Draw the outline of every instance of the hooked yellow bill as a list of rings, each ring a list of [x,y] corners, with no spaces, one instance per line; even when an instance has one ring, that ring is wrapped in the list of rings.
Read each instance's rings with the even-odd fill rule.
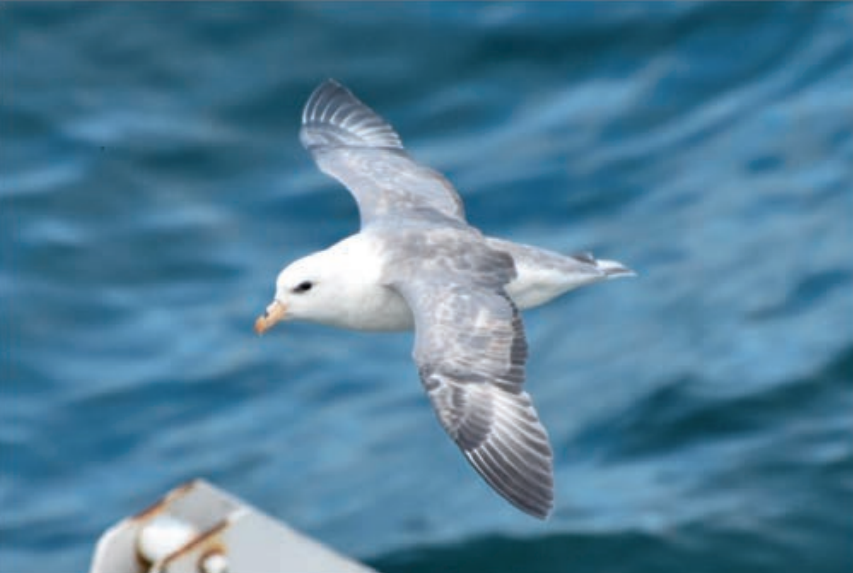
[[[273,301],[267,308],[263,315],[259,316],[255,322],[254,329],[259,336],[263,334],[278,322],[284,318],[286,313],[286,306],[278,301]]]

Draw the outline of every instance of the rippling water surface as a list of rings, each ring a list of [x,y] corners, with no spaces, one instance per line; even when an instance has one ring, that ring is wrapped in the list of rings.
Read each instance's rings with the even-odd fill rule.
[[[94,542],[104,529],[186,479],[202,476],[295,526],[383,571],[849,572],[853,566],[853,117],[853,47],[850,4],[319,4],[2,4],[0,8],[0,313],[2,329],[0,411],[0,569],[5,573],[86,571]],[[630,264],[641,277],[581,290],[525,316],[531,348],[528,382],[555,445],[558,506],[550,522],[539,523],[507,505],[476,477],[438,426],[416,378],[408,334],[365,335],[294,324],[258,339],[251,322],[272,296],[274,276],[285,263],[356,231],[356,206],[344,190],[318,172],[296,138],[301,107],[313,87],[327,76],[340,79],[397,126],[413,155],[445,172],[461,191],[472,222],[488,233],[564,251],[588,250]]]

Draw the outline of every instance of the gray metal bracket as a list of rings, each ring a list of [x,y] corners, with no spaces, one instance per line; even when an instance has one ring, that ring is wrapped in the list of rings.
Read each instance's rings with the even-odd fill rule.
[[[96,546],[90,573],[375,573],[372,569],[349,559],[305,536],[238,499],[202,480],[195,480],[176,488],[150,507],[134,516],[124,519],[103,533]]]

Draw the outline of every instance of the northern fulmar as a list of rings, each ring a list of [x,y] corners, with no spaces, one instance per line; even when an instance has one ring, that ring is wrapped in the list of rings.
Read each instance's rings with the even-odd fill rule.
[[[361,223],[361,231],[327,248],[291,263],[277,277],[274,300],[256,322],[255,331],[262,334],[279,321],[293,319],[363,331],[415,330],[413,357],[421,380],[442,427],[458,445],[465,457],[491,487],[521,510],[544,520],[554,507],[553,458],[548,436],[523,385],[528,351],[519,310],[541,305],[579,286],[635,274],[619,262],[597,259],[587,253],[569,256],[484,235],[467,222],[461,199],[449,181],[438,172],[411,159],[394,128],[337,82],[328,79],[313,92],[304,108],[300,138],[320,169],[347,187],[357,202]]]

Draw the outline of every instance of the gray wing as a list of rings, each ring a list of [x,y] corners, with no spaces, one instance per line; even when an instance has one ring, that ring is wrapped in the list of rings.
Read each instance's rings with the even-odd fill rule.
[[[392,284],[410,306],[415,317],[416,333],[414,356],[422,380],[441,424],[476,470],[496,491],[521,510],[544,520],[553,508],[553,478],[552,455],[546,431],[540,422],[530,396],[522,389],[527,349],[522,323],[518,311],[500,287],[495,288],[483,280],[456,282],[422,280]]]
[[[304,108],[300,138],[322,171],[336,179],[349,189],[357,201],[363,226],[389,215],[396,217],[416,217],[427,210],[464,222],[464,209],[460,198],[449,181],[437,172],[412,160],[403,148],[400,138],[392,127],[339,83],[330,79],[321,84],[310,97]]]

